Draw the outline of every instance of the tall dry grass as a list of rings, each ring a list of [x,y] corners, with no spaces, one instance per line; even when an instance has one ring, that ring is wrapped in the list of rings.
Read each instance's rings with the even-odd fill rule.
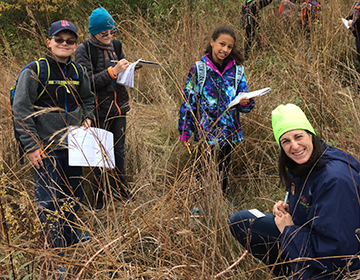
[[[191,157],[178,141],[177,120],[184,82],[191,65],[200,58],[214,28],[221,24],[229,25],[237,32],[239,44],[243,47],[243,32],[238,24],[242,6],[232,1],[227,1],[200,2],[184,1],[179,9],[181,16],[174,16],[171,11],[164,11],[160,18],[150,19],[129,12],[127,18],[118,14],[114,15],[128,61],[134,61],[140,58],[157,61],[165,65],[161,70],[151,71],[142,69],[137,72],[134,89],[129,89],[132,109],[129,113],[126,137],[126,168],[134,200],[123,205],[109,196],[106,209],[96,212],[91,211],[92,194],[89,189],[77,216],[78,225],[82,231],[90,233],[92,237],[90,241],[67,248],[63,258],[56,260],[72,271],[67,279],[211,279],[238,259],[244,250],[229,233],[228,220],[231,214],[240,209],[257,208],[262,211],[271,211],[273,204],[283,198],[284,190],[278,189],[277,162],[278,147],[272,136],[270,113],[278,104],[292,102],[305,110],[317,132],[326,142],[348,151],[359,160],[359,107],[357,62],[353,35],[342,26],[340,18],[350,12],[352,1],[335,0],[324,3],[320,21],[306,32],[293,22],[288,29],[276,14],[278,0],[263,10],[260,25],[263,48],[254,47],[248,60],[244,63],[249,90],[271,86],[271,93],[256,99],[256,105],[252,112],[241,117],[245,141],[234,148],[230,176],[230,195],[225,200],[222,196],[214,164],[209,164],[200,184],[193,172],[196,150]],[[39,230],[34,207],[32,169],[28,162],[24,165],[19,165],[9,110],[8,91],[25,63],[17,60],[7,47],[7,56],[2,56],[0,72],[1,115],[1,181],[0,208],[1,230],[0,275],[18,279],[50,279],[54,269],[52,260],[57,256],[57,251],[39,248],[36,237]],[[224,275],[222,279],[273,279],[270,269],[250,256],[246,260]],[[87,18],[76,22],[84,41],[87,33]],[[190,214],[194,205],[200,208],[200,217],[194,220]],[[30,60],[43,56],[46,50],[43,44]],[[84,168],[84,183],[86,187],[91,177],[88,170]],[[6,38],[2,38],[2,44],[7,45]]]

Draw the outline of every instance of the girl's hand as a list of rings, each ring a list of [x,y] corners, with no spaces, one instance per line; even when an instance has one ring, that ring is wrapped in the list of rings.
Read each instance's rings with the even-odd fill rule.
[[[128,61],[125,59],[123,59],[119,61],[112,69],[114,75],[116,76],[120,73],[125,71],[128,67],[130,65]]]
[[[182,145],[186,147],[188,150],[189,154],[191,154],[190,145],[192,144],[190,142],[183,140],[181,140]]]
[[[188,147],[192,144],[190,142],[183,140],[181,140],[182,145],[186,147]]]
[[[275,221],[276,225],[282,234],[286,226],[290,226],[295,224],[294,223],[292,219],[292,217],[289,213],[285,213],[280,216],[278,215],[275,216]]]
[[[242,97],[241,99],[240,97],[239,104],[242,105],[247,105],[252,101],[250,99],[246,97]]]
[[[43,149],[39,148],[38,149],[32,152],[29,152],[27,155],[32,164],[38,169],[40,169],[40,166],[43,167],[42,156],[45,156],[42,154],[42,150]]]
[[[87,129],[92,126],[92,122],[91,119],[86,119],[82,122],[82,126],[86,129]]]
[[[282,217],[281,216],[286,214],[290,212],[290,210],[289,205],[283,202],[284,201],[279,201],[274,205],[273,210],[273,215]]]

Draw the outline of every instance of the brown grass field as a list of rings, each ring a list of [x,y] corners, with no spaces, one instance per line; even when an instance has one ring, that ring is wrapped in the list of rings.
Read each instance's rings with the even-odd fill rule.
[[[298,17],[285,22],[277,16],[279,1],[275,1],[261,11],[260,26],[262,49],[255,45],[248,60],[244,64],[249,90],[271,87],[271,92],[256,99],[255,108],[248,114],[240,115],[245,141],[237,145],[232,156],[229,197],[223,198],[214,166],[210,164],[202,176],[202,186],[192,173],[197,144],[192,145],[192,155],[180,144],[177,123],[185,80],[191,65],[202,57],[206,45],[214,28],[223,24],[231,26],[238,34],[238,43],[243,49],[244,33],[239,24],[241,4],[228,0],[209,3],[199,1],[196,7],[189,1],[183,1],[177,17],[167,10],[151,23],[144,17],[132,13],[127,20],[118,14],[113,14],[119,32],[116,38],[123,42],[125,54],[130,62],[140,59],[162,62],[163,68],[155,71],[143,69],[136,72],[135,87],[129,90],[131,102],[126,135],[126,171],[135,200],[123,204],[109,197],[106,209],[95,212],[91,210],[92,194],[88,186],[91,175],[88,168],[84,168],[84,183],[87,194],[77,215],[78,228],[91,234],[91,240],[67,248],[64,256],[59,260],[71,273],[66,279],[212,279],[231,265],[245,252],[231,235],[227,221],[236,210],[255,208],[264,211],[271,211],[273,204],[284,197],[285,190],[278,188],[277,158],[279,150],[272,133],[270,113],[279,104],[294,103],[304,109],[319,136],[332,145],[347,151],[360,161],[359,73],[355,70],[358,65],[355,49],[355,39],[340,21],[350,13],[353,2],[336,0],[324,2],[320,20],[306,31],[298,27]],[[26,160],[24,165],[20,165],[14,137],[9,101],[9,91],[22,67],[31,61],[43,56],[46,50],[43,36],[37,35],[36,51],[29,54],[27,62],[20,58],[27,49],[26,42],[11,47],[5,37],[0,38],[5,53],[0,57],[0,127],[1,131],[0,170],[0,279],[51,279],[56,251],[39,248],[37,241],[38,225],[36,218],[33,190],[33,172],[31,164]],[[218,279],[274,279],[271,269],[250,256]],[[73,22],[78,26],[81,42],[87,37],[87,17]],[[200,217],[194,220],[190,217],[193,206],[200,207]],[[22,28],[21,32],[34,32],[30,27]],[[355,273],[347,279],[358,279]]]

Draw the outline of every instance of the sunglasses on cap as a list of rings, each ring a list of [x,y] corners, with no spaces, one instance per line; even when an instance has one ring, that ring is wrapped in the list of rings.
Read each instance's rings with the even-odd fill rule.
[[[117,31],[115,28],[114,30],[112,30],[109,32],[101,32],[98,34],[102,37],[106,37],[110,35],[114,35]]]
[[[63,44],[61,43],[66,42],[67,45],[72,45],[76,44],[76,40],[74,39],[66,39],[66,40],[60,37],[52,37],[57,44]]]

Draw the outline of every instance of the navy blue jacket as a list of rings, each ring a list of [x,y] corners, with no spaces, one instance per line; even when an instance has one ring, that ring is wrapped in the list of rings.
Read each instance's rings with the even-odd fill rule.
[[[352,156],[336,148],[323,144],[323,148],[327,149],[321,159],[327,164],[322,169],[310,171],[310,175],[295,177],[288,173],[295,186],[289,187],[289,202],[290,210],[295,226],[286,226],[280,241],[284,250],[284,255],[297,262],[292,263],[293,271],[298,272],[305,266],[310,265],[302,274],[304,280],[319,274],[336,271],[339,267],[343,269],[352,258],[351,272],[360,268],[359,259],[351,257],[360,251],[360,243],[356,236],[355,230],[360,228],[360,188],[359,162]],[[333,279],[329,275],[318,279]]]

